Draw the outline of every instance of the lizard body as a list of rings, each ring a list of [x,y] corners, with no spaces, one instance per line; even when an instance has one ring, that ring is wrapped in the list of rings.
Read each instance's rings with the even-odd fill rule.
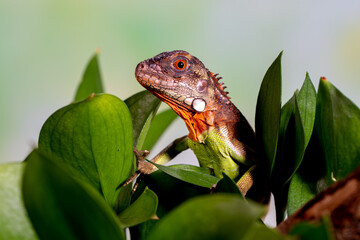
[[[256,153],[256,141],[254,132],[245,118],[231,101],[223,86],[219,81],[221,78],[209,71],[200,60],[184,51],[164,52],[152,58],[146,60],[138,64],[135,74],[139,83],[161,100],[169,105],[184,121],[189,131],[188,137],[183,139],[183,143],[193,150],[201,167],[209,168],[213,170],[215,176],[222,178],[223,171],[236,182],[244,196],[253,184],[252,170],[259,162]],[[163,163],[171,159],[159,157],[155,161]]]

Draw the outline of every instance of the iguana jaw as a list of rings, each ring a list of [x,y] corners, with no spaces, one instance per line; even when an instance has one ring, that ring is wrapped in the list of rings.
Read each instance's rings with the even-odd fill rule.
[[[172,99],[164,95],[160,94],[156,92],[151,92],[156,96],[171,107],[176,113],[178,115],[183,119],[187,127],[189,132],[188,136],[190,140],[201,143],[205,140],[208,131],[214,124],[214,111],[195,112],[191,111],[185,107],[177,103]]]

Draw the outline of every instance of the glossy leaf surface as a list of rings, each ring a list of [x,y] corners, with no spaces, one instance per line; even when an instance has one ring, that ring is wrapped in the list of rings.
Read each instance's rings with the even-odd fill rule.
[[[72,177],[60,161],[56,161],[61,164],[55,164],[52,158],[50,159],[38,151],[34,151],[27,159],[27,166],[24,173],[23,186],[23,190],[24,202],[29,216],[36,231],[41,239],[125,239],[124,232],[111,208],[106,203],[101,195],[90,185],[86,182]]]
[[[303,85],[299,92],[295,97],[295,148],[294,161],[293,166],[291,170],[290,175],[286,181],[289,181],[295,173],[299,167],[303,159],[305,152],[307,146],[310,140],[313,130],[315,120],[316,104],[316,92],[308,74],[307,74]]]
[[[189,165],[184,165],[180,164],[178,165],[166,166],[158,164],[151,162],[153,164],[159,169],[169,175],[178,179],[198,186],[210,188],[219,181],[219,178],[212,176],[208,170],[203,168]]]
[[[132,138],[131,118],[127,107],[121,100],[112,95],[104,94],[101,95],[95,95],[83,101],[68,105],[52,114],[45,123],[40,133],[39,142],[39,148],[50,156],[55,156],[67,165],[71,167],[72,174],[89,182],[104,195],[109,205],[114,206],[119,190],[116,188],[129,177],[134,164]]]
[[[343,178],[355,169],[360,163],[360,111],[358,107],[346,97],[326,79],[322,78],[319,84],[317,103],[316,127],[321,141],[327,164],[327,173],[328,181],[332,182]]]
[[[281,98],[281,61],[282,51],[275,60],[267,71],[262,82],[257,100],[255,122],[255,126],[256,134],[259,144],[262,149],[267,162],[271,174],[274,165],[276,154],[278,139],[280,120]]]

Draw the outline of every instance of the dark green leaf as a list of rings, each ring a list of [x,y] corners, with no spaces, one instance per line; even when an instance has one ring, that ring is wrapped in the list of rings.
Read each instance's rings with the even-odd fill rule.
[[[316,91],[314,86],[312,83],[308,73],[307,72],[305,80],[302,87],[299,92],[297,98],[298,111],[300,115],[304,133],[304,139],[305,147],[306,147],[310,140],[313,130],[315,120],[316,108]]]
[[[78,88],[74,101],[76,102],[82,100],[86,98],[93,93],[103,93],[104,91],[102,84],[102,82],[99,65],[98,62],[98,53],[95,53],[91,60],[90,60],[84,73],[81,81]]]
[[[300,174],[296,173],[291,180],[289,190],[287,206],[287,212],[289,216],[296,212],[299,209],[306,203],[314,197],[315,197],[315,193],[313,188],[312,190],[312,185],[303,180]]]
[[[111,206],[115,206],[116,199],[119,192],[118,186],[129,177],[134,164],[132,140],[132,127],[130,114],[126,106],[121,100],[114,96],[106,94],[96,95],[83,101],[71,104],[55,112],[45,123],[40,133],[39,142],[39,148],[50,156],[56,156],[69,166],[70,166],[73,174],[89,182],[104,194],[106,200]]]
[[[241,196],[232,194],[219,194],[221,193],[210,196],[203,196],[192,199],[186,202],[161,219],[150,234],[149,239],[237,239],[241,239],[246,236],[250,236],[253,224],[265,213],[265,209],[254,203],[246,202]],[[275,233],[271,232],[271,236]],[[247,239],[254,239],[250,237]]]
[[[132,186],[133,188],[132,184],[128,184],[125,186],[121,186],[119,191],[119,195],[117,201],[117,206],[115,209],[118,211],[116,212],[120,212],[127,208],[130,204],[131,200]]]
[[[282,108],[281,111],[279,134],[278,148],[272,176],[272,181],[276,183],[277,187],[282,187],[286,180],[289,175],[289,169],[291,169],[290,165],[289,160],[294,158],[294,144],[295,140],[294,123],[295,99],[296,92]]]
[[[266,73],[262,82],[258,96],[256,110],[255,123],[256,135],[260,146],[268,163],[270,174],[272,173],[275,160],[277,147],[279,130],[280,120],[281,98],[281,61],[282,51],[272,64]]]
[[[324,179],[326,168],[325,160],[322,153],[320,144],[316,132],[314,132],[306,149],[304,157],[298,170],[290,181],[290,185],[287,197],[287,212],[289,216],[295,212],[308,202],[311,199],[326,188],[328,186]]]
[[[295,235],[299,236],[302,240],[314,240],[312,239],[321,240],[330,240],[335,239],[333,235],[332,230],[330,219],[322,219],[321,223],[316,223],[302,222],[297,225],[291,230],[290,235]]]
[[[233,180],[228,176],[224,173],[223,172],[223,177],[216,185],[215,192],[232,193],[238,194],[242,195],[239,189],[239,188]]]
[[[133,199],[137,199],[146,187],[146,186],[150,189],[155,192],[158,197],[159,203],[157,213],[157,217],[161,218],[174,208],[188,199],[200,195],[205,194],[209,194],[210,190],[209,188],[200,187],[183,181],[175,178],[161,171],[156,171],[149,175],[145,175],[143,179],[140,183],[136,191],[133,196]]]
[[[328,81],[324,78],[322,78],[319,84],[316,113],[316,128],[321,141],[323,150],[327,164],[327,173],[328,181],[332,182],[344,178],[358,166],[360,162],[360,112],[359,108],[346,97]]]
[[[128,107],[130,111],[133,123],[133,143],[136,148],[140,150],[143,149],[143,145],[148,132],[152,121],[160,105],[161,101],[150,93],[149,91],[145,90],[132,96],[125,100],[125,102]]]
[[[0,239],[9,240],[14,239],[38,239],[38,238],[34,230],[28,217],[22,201],[21,186],[21,181],[23,173],[23,170],[27,163],[10,163],[6,164],[0,164],[0,224],[1,228],[0,233]]]
[[[110,207],[106,203],[100,194],[88,183],[72,177],[60,161],[56,165],[52,158],[46,157],[38,151],[34,151],[27,159],[27,166],[24,173],[23,182],[23,195],[26,208],[33,225],[41,239],[125,239],[124,233],[115,215]]]
[[[295,108],[295,95],[297,94],[294,94],[285,104],[281,109],[279,135],[279,144],[280,146],[280,142],[284,144],[285,144],[284,140],[286,132],[288,128],[289,122],[291,118],[294,114]]]
[[[145,222],[130,228],[130,232],[131,238],[133,240],[140,240],[147,239],[154,226],[158,223],[158,220],[154,220],[152,219]]]
[[[175,119],[177,116],[175,112],[171,109],[166,110],[160,113],[155,116],[152,122],[149,130],[144,142],[142,149],[151,150],[154,145],[160,137],[168,127]]]
[[[171,176],[181,180],[198,186],[210,188],[220,180],[216,177],[204,172],[204,168],[196,167],[197,166],[183,165],[178,165],[166,166],[154,163],[150,161],[149,162],[153,164],[157,167],[157,168]]]
[[[124,228],[134,226],[148,220],[152,217],[155,216],[157,208],[158,203],[158,199],[155,193],[147,188],[145,188],[145,189],[138,199],[133,203],[126,209],[118,215],[121,224]]]

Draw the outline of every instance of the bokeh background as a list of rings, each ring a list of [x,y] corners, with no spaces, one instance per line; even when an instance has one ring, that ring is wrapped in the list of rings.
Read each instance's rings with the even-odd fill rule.
[[[360,100],[360,2],[355,0],[339,1],[265,1],[239,1],[184,0],[180,1],[158,0],[117,1],[73,0],[50,1],[42,0],[0,0],[0,162],[22,161],[36,144],[41,126],[53,112],[71,102],[86,64],[97,48],[101,48],[100,63],[106,91],[124,99],[142,89],[134,77],[134,70],[137,63],[163,51],[178,49],[186,50],[201,59],[210,70],[219,73],[224,79],[233,101],[253,125],[257,95],[262,78],[267,69],[280,51],[284,49],[283,62],[283,104],[287,101],[296,89],[301,87],[307,70],[316,88],[320,76],[325,76],[359,106]],[[185,135],[187,131],[183,122],[179,118],[162,139],[154,151],[163,147],[174,138]]]

